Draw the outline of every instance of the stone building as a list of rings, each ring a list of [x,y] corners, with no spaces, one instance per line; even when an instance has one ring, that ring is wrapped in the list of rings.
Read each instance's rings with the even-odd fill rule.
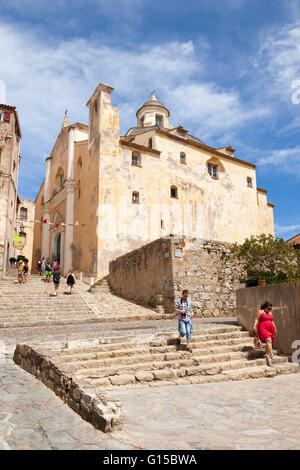
[[[107,273],[110,261],[153,240],[173,234],[180,237],[220,241],[229,243],[242,241],[247,237],[264,233],[274,235],[273,206],[267,200],[267,191],[256,186],[256,166],[237,157],[231,145],[216,149],[207,145],[199,139],[193,136],[181,125],[174,127],[169,122],[170,112],[154,95],[140,107],[136,114],[137,122],[124,136],[120,135],[119,110],[111,105],[111,95],[113,87],[100,83],[87,103],[89,110],[89,125],[75,124],[70,125],[66,117],[50,156],[46,160],[45,177],[36,200],[36,218],[45,223],[36,224],[34,238],[34,264],[40,256],[49,257],[59,256],[64,271],[72,267],[77,271],[99,277]]]
[[[20,141],[22,137],[18,115],[16,107],[0,104],[0,273],[7,270],[9,266],[9,258],[15,256],[16,251],[13,245],[13,237],[16,230],[16,216],[19,200],[17,192],[18,184],[18,172],[20,160]]]
[[[35,205],[34,201],[22,198],[19,204],[17,216],[17,229],[18,233],[21,238],[21,248],[16,250],[16,255],[22,255],[26,257],[29,261],[29,269],[31,270],[32,257],[33,243],[34,225],[35,211]]]
[[[300,249],[300,233],[296,235],[295,235],[291,238],[286,241],[290,246],[296,249]]]

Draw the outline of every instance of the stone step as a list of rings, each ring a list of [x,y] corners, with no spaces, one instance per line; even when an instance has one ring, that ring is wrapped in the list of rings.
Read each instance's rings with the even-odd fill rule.
[[[76,370],[76,376],[81,379],[84,377],[89,383],[99,385],[125,385],[143,381],[148,382],[158,380],[170,380],[178,378],[194,376],[214,376],[220,374],[228,375],[230,378],[241,373],[243,379],[245,375],[251,374],[251,370],[247,372],[248,369],[254,369],[260,366],[267,367],[265,359],[261,359],[250,361],[246,359],[236,360],[203,364],[196,366],[188,366],[184,365],[174,368],[170,362],[166,368],[163,364],[153,363],[155,364],[147,363],[124,368],[105,370],[102,367],[101,370],[80,371]],[[283,362],[274,368],[277,374],[277,367],[281,370],[285,370]],[[289,366],[286,373],[292,370]]]
[[[186,350],[176,350],[175,347],[173,351],[160,353],[146,345],[143,347],[134,347],[133,344],[131,349],[121,348],[122,345],[111,345],[110,349],[101,349],[101,346],[95,346],[93,351],[88,350],[86,351],[83,349],[78,352],[72,352],[67,350],[63,350],[54,356],[68,363],[93,360],[99,360],[104,361],[109,360],[114,361],[127,360],[129,361],[134,358],[138,358],[144,355],[152,355],[155,359],[167,357],[190,358],[196,356],[204,356],[210,354],[229,354],[235,352],[242,352],[254,354],[252,342],[233,345],[223,345],[219,343],[215,346],[194,348],[192,353]],[[259,350],[259,353],[258,357],[262,357]]]
[[[75,366],[77,375],[91,379],[104,378],[117,375],[130,374],[128,375],[134,374],[139,371],[165,371],[172,372],[172,377],[177,376],[181,377],[187,375],[201,375],[205,374],[212,375],[219,373],[225,370],[230,370],[245,367],[253,367],[256,365],[262,365],[266,364],[266,359],[258,359],[247,362],[247,358],[233,359],[223,360],[218,363],[218,356],[214,362],[214,356],[208,356],[205,363],[203,363],[201,358],[179,360],[159,361],[150,361],[131,364],[119,364],[115,367],[109,366],[103,366],[99,365],[94,368],[87,365],[87,369],[78,367]],[[276,361],[285,362],[285,358],[278,357]]]
[[[34,320],[1,322],[1,315],[0,318],[0,328],[14,328],[25,327],[48,326],[55,326],[71,324],[90,323],[100,323],[123,322],[137,321],[152,320],[163,320],[172,319],[174,315],[168,314],[151,314],[140,316],[136,315],[132,316],[116,316],[108,317],[104,314],[95,316],[91,311],[91,316],[85,316],[82,320],[79,318],[77,319],[67,318],[63,320],[61,316],[56,320],[49,321],[45,321],[40,319],[37,321]]]
[[[169,373],[162,370],[155,373],[155,377],[153,371],[143,372],[134,375],[130,374],[126,374],[112,377],[111,379],[105,378],[94,380],[89,380],[89,382],[99,387],[103,391],[115,390],[117,388],[127,389],[147,387],[158,387],[170,385],[178,385],[199,384],[232,380],[237,380],[252,379],[262,377],[273,377],[277,375],[283,374],[300,373],[300,368],[298,364],[283,363],[275,367],[270,367],[265,364],[252,367],[242,367],[239,369],[225,370],[220,373],[201,375],[193,375],[180,377],[176,377],[176,374]],[[208,372],[214,372],[211,368]]]
[[[101,343],[94,345],[62,350],[57,355],[74,356],[82,354],[87,355],[85,354],[103,353],[108,352],[114,356],[120,349],[120,354],[125,355],[129,355],[131,351],[138,350],[138,354],[144,351],[159,352],[166,352],[177,351],[177,348],[174,343],[176,338],[174,338],[173,332],[168,334],[165,334],[166,338],[157,340],[160,345],[162,340],[166,346],[164,347],[164,351],[160,351],[160,346],[155,346],[151,347],[151,344],[155,344],[156,340],[150,341],[147,340],[143,341],[139,340],[139,342],[133,341],[132,342],[126,341],[118,341],[111,343]],[[206,340],[215,334],[215,330],[204,332],[195,333],[194,338],[199,338],[198,344],[202,343],[206,346],[222,345],[233,345],[238,344],[239,339],[243,345],[248,343],[252,346],[253,342],[248,333],[244,331],[245,335],[241,338],[235,338],[235,330],[232,329],[233,336],[232,340],[230,337],[226,339],[220,335],[220,339],[211,341]],[[193,344],[193,351],[197,346],[197,344]],[[183,350],[185,349],[184,343],[182,346]],[[169,341],[171,344],[167,344]]]

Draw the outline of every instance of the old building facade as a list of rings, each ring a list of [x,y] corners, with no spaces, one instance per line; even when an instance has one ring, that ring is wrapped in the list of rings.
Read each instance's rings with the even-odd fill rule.
[[[180,237],[212,240],[230,243],[243,241],[246,237],[263,233],[274,235],[273,206],[267,200],[267,191],[256,186],[256,166],[234,156],[234,150],[231,146],[215,149],[193,136],[182,126],[173,127],[169,122],[170,112],[153,94],[136,113],[137,123],[124,136],[120,135],[119,110],[111,105],[112,87],[100,83],[87,104],[89,111],[89,126],[77,123],[70,126],[66,117],[52,152],[46,160],[45,178],[36,200],[36,217],[41,223],[35,225],[33,257],[35,263],[40,256],[47,258],[59,257],[64,272],[71,267],[78,271],[99,277],[106,274],[111,260],[156,239],[173,234]]]
[[[16,249],[16,257],[19,255],[25,256],[29,261],[29,270],[31,270],[32,259],[33,243],[34,228],[35,210],[35,205],[34,201],[22,198],[21,198],[19,203],[16,221],[18,235],[21,237],[21,241],[19,244],[19,248]]]
[[[0,104],[0,274],[8,270],[9,264],[9,258],[15,256],[16,251],[13,245],[13,237],[16,230],[16,216],[19,200],[17,192],[18,184],[18,172],[20,160],[20,142],[22,137],[20,127],[17,110],[14,106]]]

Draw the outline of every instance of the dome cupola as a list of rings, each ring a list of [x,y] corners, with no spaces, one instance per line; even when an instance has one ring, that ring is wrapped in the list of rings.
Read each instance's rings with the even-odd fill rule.
[[[169,126],[168,117],[169,119],[170,114],[169,110],[165,106],[165,105],[158,100],[153,91],[151,97],[151,98],[144,103],[139,109],[136,114],[137,118],[137,126],[142,127],[157,126],[163,128],[168,128]]]

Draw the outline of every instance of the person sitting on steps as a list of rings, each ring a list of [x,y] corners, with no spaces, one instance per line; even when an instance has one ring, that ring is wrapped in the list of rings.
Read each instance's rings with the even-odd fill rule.
[[[192,305],[190,300],[188,297],[188,290],[184,289],[182,293],[182,297],[177,300],[175,305],[175,309],[178,314],[178,326],[179,336],[177,339],[177,344],[179,348],[181,343],[181,337],[182,339],[185,335],[187,339],[187,350],[191,352],[192,350],[190,343],[192,331],[192,322],[191,318],[193,317],[192,309]]]

